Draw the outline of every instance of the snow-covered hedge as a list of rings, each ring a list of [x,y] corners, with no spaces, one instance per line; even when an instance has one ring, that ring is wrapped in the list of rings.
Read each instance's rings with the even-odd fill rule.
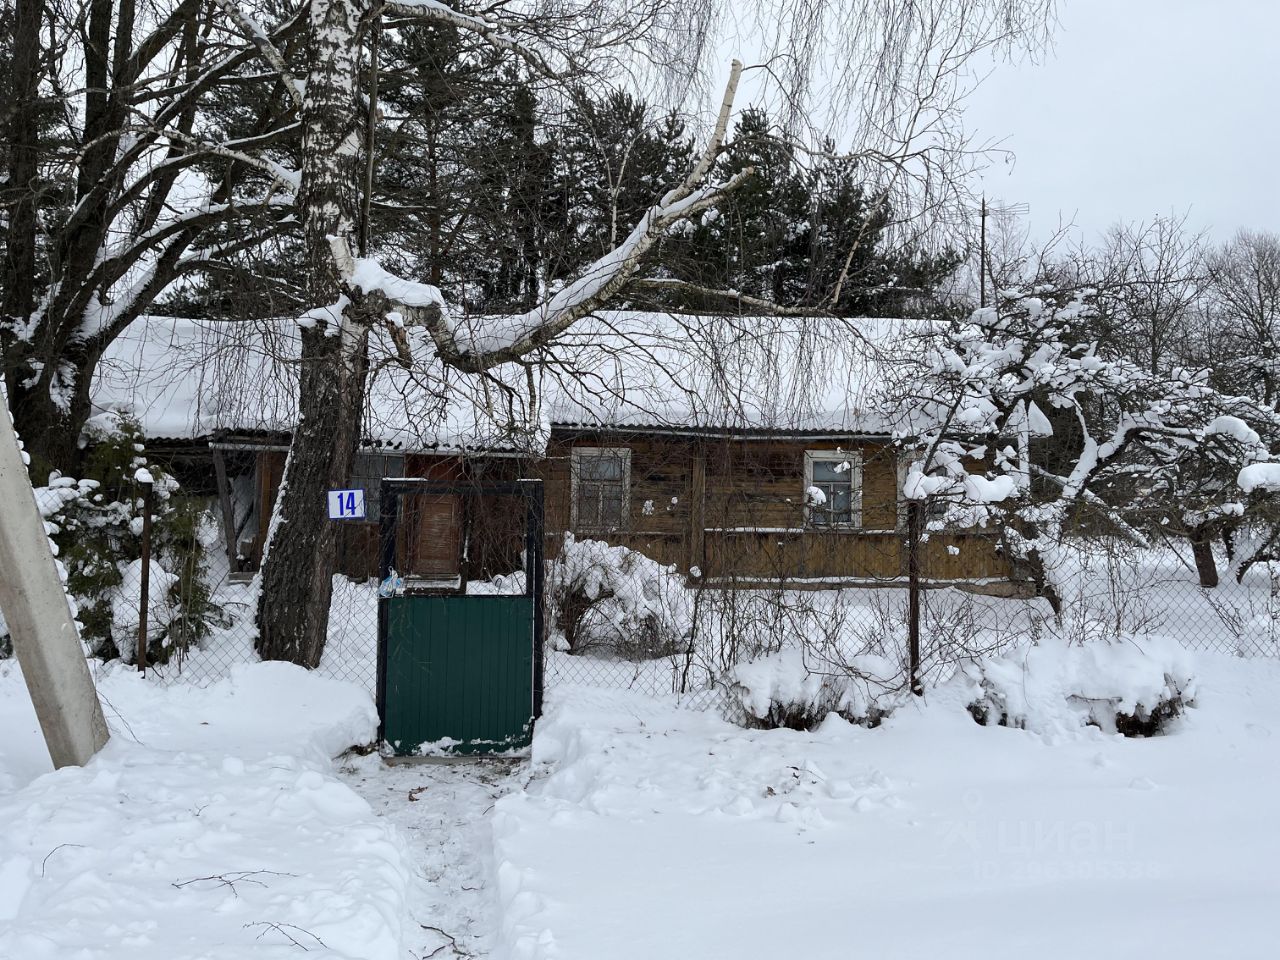
[[[1146,736],[1156,733],[1194,701],[1196,686],[1190,655],[1172,639],[1148,638],[1072,645],[1055,638],[1047,638],[1032,646],[964,666],[959,682],[971,683],[970,710],[981,723],[1012,726],[1047,733],[1092,726],[1130,736]]]
[[[600,652],[632,659],[644,659],[680,653],[689,635],[692,612],[691,594],[676,566],[665,566],[631,549],[594,540],[579,540],[567,532],[558,557],[547,566],[547,593],[550,619],[556,641],[571,653]]]
[[[737,666],[733,672],[732,695],[746,725],[768,729],[781,727],[805,730],[813,728],[833,712],[853,723],[874,727],[901,701],[903,694],[896,680],[901,669],[886,658],[873,655],[859,656],[840,673],[819,673],[810,669],[801,650],[789,649]]]
[[[1017,727],[1040,733],[1056,733],[1091,726],[1127,736],[1153,736],[1195,700],[1196,681],[1188,653],[1174,641],[1163,639],[1088,642],[1072,645],[1057,639],[1048,639],[1012,652],[970,662],[942,686],[959,686],[971,713],[980,723]],[[809,730],[833,713],[853,723],[874,727],[910,697],[903,687],[901,666],[889,658],[869,654],[853,658],[836,671],[794,647],[738,666],[732,670],[731,698],[740,722],[749,727]]]

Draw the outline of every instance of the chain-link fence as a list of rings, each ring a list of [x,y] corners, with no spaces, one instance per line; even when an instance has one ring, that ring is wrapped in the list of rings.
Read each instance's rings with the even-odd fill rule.
[[[222,615],[211,625],[208,635],[186,646],[171,651],[166,662],[149,665],[147,674],[159,683],[186,683],[205,686],[228,677],[237,665],[256,661],[258,582],[253,579],[224,577],[215,584],[212,596]],[[326,647],[316,672],[323,676],[355,683],[373,692],[376,679],[378,590],[376,579],[354,580],[346,576],[334,576]]]
[[[738,664],[787,649],[803,649],[808,668],[818,673],[871,672],[886,689],[908,685],[911,594],[906,577],[842,582],[801,577],[706,578],[701,582],[625,547],[568,538],[549,545],[545,666],[546,687],[583,684],[675,698],[688,707],[707,709],[722,705]],[[1223,555],[1219,585],[1203,588],[1189,548],[1137,549],[1100,539],[1082,539],[1061,545],[1053,562],[1061,614],[1022,584],[996,578],[946,580],[925,562],[919,591],[920,675],[925,686],[945,680],[963,661],[995,655],[1049,634],[1076,641],[1168,636],[1189,649],[1247,657],[1280,657],[1280,565],[1257,564],[1237,580]],[[219,613],[205,636],[171,652],[167,662],[151,666],[148,674],[160,683],[210,684],[255,658],[257,582],[249,576],[230,574],[211,562],[212,600]],[[334,577],[327,642],[318,673],[373,689],[376,676],[378,584],[376,578],[338,575]],[[503,574],[465,586],[470,591],[502,590]],[[924,555],[954,559],[954,544]],[[524,590],[518,572],[509,587]]]
[[[1084,538],[1058,547],[1053,581],[1060,599],[1059,612],[1027,584],[996,578],[944,580],[933,576],[926,563],[918,592],[921,684],[926,687],[945,681],[962,663],[998,655],[1051,635],[1072,643],[1168,637],[1190,650],[1244,657],[1280,657],[1280,565],[1259,565],[1237,580],[1225,556],[1219,558],[1224,573],[1215,587],[1203,587],[1189,551],[1172,548],[1140,550],[1110,541]],[[780,577],[767,584],[758,578],[703,584],[681,581],[659,586],[654,616],[662,642],[645,644],[618,634],[616,609],[600,617],[596,644],[566,639],[563,622],[549,631],[548,682],[624,688],[655,695],[674,695],[687,705],[702,708],[721,705],[739,664],[789,649],[803,651],[806,669],[819,674],[857,674],[888,690],[908,688],[910,663],[911,588],[907,577],[843,584]],[[564,609],[563,598],[553,598],[550,610]],[[558,581],[553,571],[547,581],[554,592]]]

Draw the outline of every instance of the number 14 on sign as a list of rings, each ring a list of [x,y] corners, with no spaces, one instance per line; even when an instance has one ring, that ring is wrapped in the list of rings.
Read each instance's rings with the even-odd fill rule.
[[[345,490],[328,490],[328,512],[329,518],[338,520],[361,519],[366,517],[365,494],[364,489],[349,489]]]

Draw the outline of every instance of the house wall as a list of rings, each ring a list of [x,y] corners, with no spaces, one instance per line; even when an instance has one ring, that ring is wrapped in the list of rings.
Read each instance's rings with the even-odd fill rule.
[[[557,431],[543,460],[407,455],[404,474],[475,487],[537,476],[545,481],[547,556],[555,557],[565,532],[572,529],[572,452],[574,447],[626,447],[631,451],[629,508],[623,529],[574,533],[628,547],[706,579],[780,580],[898,580],[906,575],[906,552],[901,531],[896,451],[889,445],[869,441],[715,439],[634,434]],[[460,493],[405,495],[397,545],[397,568],[403,575],[430,578],[484,579],[521,568],[525,506],[519,496],[489,497]],[[861,526],[818,531],[805,524],[805,451],[840,450],[861,457]],[[989,533],[934,534],[921,546],[922,577],[937,580],[1004,579],[1010,572]],[[339,570],[352,577],[374,576],[378,568],[378,524],[344,522],[339,537]],[[284,453],[259,453],[259,490],[264,516],[269,516],[283,468]],[[254,549],[255,563],[261,558],[261,533]]]
[[[630,498],[627,529],[579,533],[639,550],[656,559],[713,578],[834,580],[843,578],[895,580],[906,575],[906,558],[900,526],[896,451],[889,445],[867,441],[710,439],[596,432],[554,435],[546,458],[536,468],[546,482],[548,551],[554,553],[562,532],[572,527],[572,447],[628,447],[631,451]],[[861,458],[861,526],[818,531],[805,524],[805,452],[818,450],[841,450]],[[1009,572],[990,535],[978,533],[933,534],[921,549],[922,575],[930,579],[1005,578]]]

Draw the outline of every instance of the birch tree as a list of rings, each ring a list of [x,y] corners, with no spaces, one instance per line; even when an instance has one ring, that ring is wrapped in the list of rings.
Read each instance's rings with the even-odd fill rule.
[[[666,231],[707,209],[751,176],[750,168],[719,180],[715,162],[729,128],[742,66],[735,61],[709,135],[685,179],[654,201],[612,248],[538,305],[476,335],[457,324],[438,288],[389,274],[359,243],[362,120],[369,114],[361,87],[358,54],[365,34],[379,15],[450,24],[502,49],[532,75],[556,85],[633,70],[641,59],[658,64],[667,77],[690,77],[700,68],[720,11],[716,3],[651,0],[644,3],[493,7],[475,14],[432,0],[394,0],[376,8],[370,0],[316,0],[308,11],[305,81],[285,77],[285,88],[297,92],[303,135],[299,212],[303,223],[310,308],[303,317],[298,427],[294,433],[263,564],[258,647],[262,656],[318,665],[325,643],[335,552],[335,532],[324,516],[324,489],[345,484],[357,445],[367,375],[370,332],[394,314],[429,335],[439,361],[461,372],[480,373],[538,351],[626,290]],[[1034,0],[978,0],[888,3],[834,0],[817,6],[814,17],[795,19],[783,8],[761,3],[755,13],[780,25],[787,51],[786,92],[793,104],[802,104],[827,30],[844,27],[836,73],[846,86],[859,137],[856,155],[883,172],[887,185],[936,205],[941,181],[951,188],[974,146],[956,131],[967,63],[979,53],[1016,44],[1044,30],[1051,4]],[[286,62],[262,28],[251,31],[265,63],[277,69]]]

